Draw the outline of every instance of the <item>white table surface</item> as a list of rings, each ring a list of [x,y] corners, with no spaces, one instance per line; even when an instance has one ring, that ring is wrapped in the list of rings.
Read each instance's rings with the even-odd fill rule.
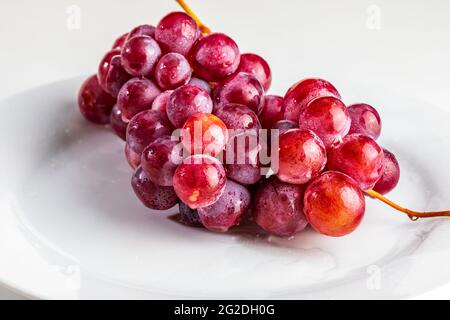
[[[265,57],[271,65],[273,73],[272,93],[283,94],[290,85],[304,77],[317,76],[331,80],[338,88],[351,89],[345,84],[356,79],[369,85],[392,88],[450,111],[450,21],[448,17],[450,2],[445,0],[398,0],[394,1],[382,0],[322,0],[318,1],[228,0],[189,0],[199,15],[213,30],[225,32],[235,39],[243,52],[255,52]],[[119,0],[57,0],[25,1],[1,0],[0,8],[0,98],[43,84],[83,74],[95,73],[99,60],[118,35],[141,23],[156,24],[165,13],[179,9],[173,0],[135,0],[126,2]],[[416,297],[420,299],[450,299],[450,285],[444,283],[442,287]],[[0,299],[21,299],[20,295],[0,286]],[[80,25],[76,15],[79,10]]]

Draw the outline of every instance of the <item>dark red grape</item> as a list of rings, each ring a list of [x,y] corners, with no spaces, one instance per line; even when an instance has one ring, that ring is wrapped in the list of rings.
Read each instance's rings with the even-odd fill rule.
[[[172,124],[177,128],[181,128],[189,117],[199,112],[208,113],[212,113],[213,105],[211,98],[207,92],[195,85],[188,84],[178,88],[171,94],[167,108],[167,115]]]
[[[178,203],[178,199],[174,191],[173,187],[169,187],[159,186],[155,185],[148,177],[144,171],[140,166],[135,172],[132,178],[131,183],[132,186],[136,195],[146,207],[156,210],[166,210],[171,208]]]
[[[202,227],[203,225],[198,214],[198,211],[190,208],[187,205],[180,201],[179,203],[179,207],[180,221],[181,222],[189,226],[196,227]]]
[[[308,224],[303,212],[303,200],[305,185],[296,185],[283,182],[273,175],[272,177],[264,181],[258,188],[255,196],[253,213],[255,221],[260,227],[269,233],[277,236],[286,237],[290,237],[303,230]]]
[[[383,150],[372,138],[359,134],[346,135],[341,144],[329,151],[327,167],[331,170],[338,171],[348,175],[354,179],[362,190],[367,190],[373,188],[376,183],[381,177],[383,168]]]
[[[128,121],[138,113],[142,111],[150,109],[154,100],[161,92],[160,90],[152,81],[145,78],[132,78],[124,84],[118,94],[117,101],[119,107],[122,113],[122,116],[125,121]]]
[[[110,50],[104,57],[101,62],[99,66],[98,75],[98,79],[100,84],[104,90],[114,97],[117,97],[118,93],[121,88],[131,77],[125,70],[122,65],[121,58],[119,50]]]
[[[161,88],[165,90],[170,89],[174,89],[182,85],[186,84],[190,80],[192,72],[191,66],[187,60],[183,55],[176,53],[168,53],[161,58],[156,66],[155,71],[155,79],[158,84]]]
[[[182,129],[181,138],[182,143],[187,150],[192,154],[207,154],[213,156],[217,155],[224,150],[228,140],[228,131],[226,125],[216,116],[209,113],[196,113],[187,119]]]
[[[110,124],[113,130],[116,134],[119,137],[124,140],[126,140],[126,131],[128,123],[124,122],[122,118],[122,114],[116,103],[112,109],[110,116]]]
[[[381,123],[381,119],[377,111],[372,106],[365,104],[355,104],[348,107],[348,111],[350,115],[351,119],[351,123],[350,134],[357,133],[366,135],[376,140],[380,136],[382,124]]]
[[[272,153],[272,168],[280,180],[284,182],[296,184],[303,184],[318,176],[324,168],[327,162],[327,158],[325,146],[319,137],[313,132],[309,130],[295,129],[287,131],[280,135],[279,140],[279,151],[278,156]]]
[[[226,183],[223,193],[215,203],[209,206],[203,207],[198,209],[198,214],[203,225],[209,230],[219,232],[227,232],[230,228],[239,224],[243,215],[249,210],[251,203],[251,196],[249,191],[243,186],[233,181],[229,180]]]
[[[227,179],[223,166],[217,159],[206,155],[194,155],[185,159],[178,167],[175,172],[173,180],[174,188],[179,198],[192,209],[195,209],[211,205],[218,200],[223,193]]]
[[[261,129],[261,125],[257,116],[251,109],[245,106],[238,104],[230,103],[226,104],[217,106],[214,113],[224,122],[228,129],[242,130],[256,132]]]
[[[92,75],[92,76],[85,80],[82,85],[79,91],[78,96],[78,103],[79,109],[81,113],[85,118],[94,123],[101,124],[105,124],[109,122],[110,114],[113,107],[116,102],[114,98],[103,90],[99,83],[96,75]]]
[[[200,32],[196,23],[192,17],[183,12],[172,12],[161,19],[156,28],[155,34],[155,38],[161,46],[162,49],[166,52],[174,52],[179,53],[185,56],[188,54],[191,48],[200,35]]]
[[[240,63],[238,68],[238,72],[245,72],[251,74],[256,77],[263,87],[264,91],[268,91],[270,87],[272,81],[272,77],[271,72],[269,65],[263,58],[258,55],[250,53],[246,53],[241,55]]]
[[[141,154],[134,151],[131,148],[128,144],[125,144],[125,156],[129,165],[130,165],[132,169],[136,169],[141,163]]]
[[[296,129],[298,128],[298,124],[292,121],[288,120],[281,120],[276,122],[275,122],[272,127],[272,129],[276,129],[280,131],[279,132],[280,135],[285,132],[291,129]]]
[[[122,48],[128,37],[128,33],[126,33],[117,38],[113,44],[112,49],[115,49],[120,50]]]
[[[351,120],[346,106],[338,99],[334,97],[320,97],[313,100],[304,108],[300,111],[299,120],[299,129],[310,129],[318,135],[324,143],[326,148],[328,149],[337,144],[340,143],[350,130]]]
[[[260,83],[253,75],[246,73],[238,73],[228,78],[215,89],[214,94],[216,104],[224,104],[233,103],[245,105],[257,114],[258,114],[262,111],[264,104],[264,91]]]
[[[399,181],[400,177],[400,167],[398,162],[394,154],[387,150],[383,149],[384,158],[383,159],[383,164],[382,175],[375,185],[373,189],[377,192],[381,194],[385,194],[393,190],[397,185]]]
[[[337,90],[332,84],[325,80],[311,78],[313,79],[306,79],[299,82],[290,87],[284,98],[284,118],[298,123],[300,111],[310,103],[313,99],[324,96],[332,96],[339,99],[341,98]]]
[[[161,113],[155,110],[145,110],[134,116],[130,121],[127,128],[127,142],[135,152],[141,154],[144,149],[153,141],[157,138],[164,136],[170,136],[173,130],[171,125]]]
[[[192,62],[195,74],[208,81],[217,82],[222,80],[236,71],[240,62],[240,55],[238,46],[232,39],[224,34],[218,33],[214,33],[201,38],[194,46],[191,53]]]
[[[167,111],[166,113],[168,103],[173,90],[166,90],[158,95],[153,101],[151,109],[154,110],[161,112],[166,119],[170,122],[167,116]]]
[[[125,70],[130,74],[134,76],[149,76],[152,72],[161,55],[161,50],[157,42],[151,37],[141,35],[143,36],[135,36],[127,40],[121,51],[122,64]]]
[[[280,96],[272,95],[266,95],[264,99],[264,105],[260,114],[259,115],[259,119],[263,128],[266,129],[271,129],[276,121],[280,121],[284,119],[283,108],[283,103],[284,99]]]
[[[132,37],[139,36],[143,36],[141,35],[148,36],[154,38],[155,38],[155,32],[156,28],[153,26],[146,24],[141,25],[137,26],[130,31],[128,35],[128,39],[131,39]]]
[[[211,94],[212,90],[210,84],[206,81],[203,80],[195,77],[192,77],[188,83],[194,85],[196,85],[207,92],[209,94]]]
[[[315,230],[320,233],[326,235],[336,237],[347,235],[355,230],[363,219],[365,210],[365,200],[362,192],[355,181],[348,176],[342,173],[329,171],[324,173],[309,184],[306,189],[304,197],[304,212],[308,221]]]

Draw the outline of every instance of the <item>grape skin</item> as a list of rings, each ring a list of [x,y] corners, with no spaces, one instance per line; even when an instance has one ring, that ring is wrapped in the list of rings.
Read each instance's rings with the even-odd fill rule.
[[[114,98],[103,90],[99,83],[96,75],[92,75],[92,76],[85,80],[82,85],[79,91],[78,96],[78,103],[79,109],[82,115],[88,120],[94,123],[99,124],[105,124],[109,122],[110,116],[111,111],[116,102]]]
[[[377,192],[381,194],[386,194],[393,190],[397,185],[399,181],[400,177],[400,167],[395,155],[386,149],[383,149],[384,158],[383,159],[383,164],[382,175],[375,185],[373,189]]]
[[[123,140],[126,140],[126,131],[128,123],[124,122],[122,116],[122,114],[117,104],[112,108],[112,110],[110,116],[110,124],[115,134]]]
[[[351,118],[351,126],[349,134],[357,133],[366,135],[376,140],[380,136],[382,127],[380,115],[378,113],[375,108],[367,104],[354,104],[348,107],[349,114]]]
[[[260,82],[266,92],[269,90],[272,80],[271,70],[268,63],[263,58],[258,55],[251,53],[241,54],[240,63],[237,72],[243,72],[251,74]]]
[[[191,77],[192,71],[191,67],[189,63],[183,55],[176,53],[168,53],[161,58],[156,66],[155,71],[155,79],[160,88],[164,90],[175,89],[180,86],[185,84],[189,81]]]

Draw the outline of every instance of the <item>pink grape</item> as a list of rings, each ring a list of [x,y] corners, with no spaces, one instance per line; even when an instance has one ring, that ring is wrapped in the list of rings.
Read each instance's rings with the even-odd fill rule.
[[[299,120],[299,129],[310,129],[318,135],[324,143],[327,150],[333,146],[341,142],[350,130],[351,120],[346,106],[338,99],[334,97],[320,97],[313,100],[304,108],[300,111]]]
[[[115,99],[110,95],[103,90],[99,83],[96,75],[93,75],[86,79],[83,83],[79,91],[78,96],[78,103],[79,109],[82,115],[88,120],[94,123],[99,124],[103,124],[108,123],[111,111],[115,103]]]
[[[306,189],[304,197],[304,212],[307,219],[311,226],[318,232],[325,235],[336,237],[344,236],[354,231],[359,225],[364,217],[365,207],[365,201],[364,196],[357,184],[353,179],[346,175],[338,172],[329,171],[324,173],[309,184]]]
[[[158,210],[166,210],[171,208],[178,203],[178,199],[174,191],[173,187],[169,187],[159,186],[155,185],[148,177],[144,171],[140,166],[135,172],[132,178],[131,183],[132,186],[136,195],[145,206],[151,209]]]
[[[175,172],[173,180],[173,185],[176,193],[181,200],[192,209],[195,209],[211,205],[217,201],[224,192],[226,181],[227,181],[225,171],[221,163],[215,158],[205,155],[192,155],[184,160],[178,167]]]
[[[285,95],[284,100],[284,118],[298,123],[300,111],[310,103],[313,99],[324,96],[332,96],[339,99],[341,98],[339,93],[333,85],[325,80],[312,78],[310,79],[306,79],[298,82],[291,87],[289,89]]]
[[[255,196],[253,213],[256,224],[269,233],[281,237],[290,237],[305,229],[308,223],[303,212],[303,200],[305,185],[296,185],[283,182],[273,175],[272,177],[264,181],[258,188]]]
[[[238,73],[228,78],[215,89],[215,100],[216,104],[220,104],[235,103],[247,106],[249,108],[257,114],[260,114],[264,105],[264,91],[260,83],[253,75],[245,73]]]
[[[280,135],[279,140],[279,147],[278,160],[276,155],[272,154],[272,169],[281,181],[294,184],[304,184],[308,182],[319,175],[324,168],[327,162],[327,158],[325,146],[319,137],[313,132],[309,130],[295,129],[287,131]]]
[[[268,91],[270,87],[272,80],[271,70],[268,63],[263,58],[258,55],[251,53],[247,53],[241,55],[240,63],[238,68],[238,72],[243,72],[251,74],[256,77],[263,87],[264,91]]]
[[[155,34],[155,38],[161,46],[162,49],[166,52],[175,52],[187,56],[193,45],[200,36],[200,32],[196,23],[192,17],[183,12],[172,12],[161,19],[156,28]]]
[[[138,113],[142,111],[150,109],[155,99],[161,92],[160,90],[152,81],[145,78],[132,78],[124,84],[119,92],[117,102],[120,109],[122,113],[122,116],[125,121],[128,121]]]
[[[110,124],[113,130],[116,134],[119,137],[123,140],[126,140],[126,131],[128,123],[127,123],[123,121],[122,114],[116,103],[112,109],[110,116]]]
[[[372,138],[359,134],[352,134],[345,137],[342,143],[329,151],[328,158],[328,165],[329,170],[338,171],[346,174],[353,178],[362,190],[367,190],[373,188],[376,183],[380,178],[382,174],[383,164],[383,150]]]
[[[373,189],[377,192],[381,194],[386,194],[394,189],[397,185],[399,181],[400,177],[400,167],[398,162],[394,154],[387,150],[383,149],[384,158],[383,159],[383,164],[382,175],[375,185]]]
[[[161,50],[157,42],[152,37],[141,35],[143,36],[135,36],[127,40],[121,51],[122,64],[125,70],[130,74],[134,76],[149,76],[152,72],[161,55]]]
[[[170,140],[172,138],[167,136],[165,137],[158,138],[147,146],[142,153],[141,162],[142,167],[151,181],[157,185],[164,186],[173,186],[173,176],[176,169],[181,160],[181,148],[177,148],[178,142]]]
[[[141,35],[148,36],[154,38],[155,38],[155,32],[156,28],[153,26],[146,24],[141,25],[137,26],[130,31],[127,38],[130,39],[136,36],[143,36]]]
[[[259,117],[261,124],[264,129],[271,129],[276,122],[284,119],[283,108],[283,104],[284,100],[283,97],[274,95],[266,95],[264,99],[264,105],[260,114],[259,113]]]
[[[257,132],[261,129],[261,125],[257,116],[251,109],[245,106],[239,104],[229,103],[217,107],[214,113],[224,122],[228,129],[242,130],[249,131]]]
[[[135,169],[140,166],[141,162],[141,154],[134,151],[131,148],[128,144],[125,144],[125,156],[127,160],[128,163],[132,169]]]
[[[357,133],[366,135],[376,140],[380,136],[382,124],[381,123],[381,119],[376,109],[371,106],[367,104],[355,104],[348,107],[348,109],[351,119],[351,123],[350,134]]]
[[[167,108],[167,115],[172,124],[177,128],[181,128],[189,117],[200,112],[207,113],[211,113],[213,108],[212,100],[207,92],[195,85],[188,84],[178,88],[171,94]]]
[[[156,66],[155,71],[155,79],[159,86],[160,87],[165,90],[171,89],[175,89],[180,86],[186,84],[190,80],[192,72],[191,66],[187,60],[183,55],[176,53],[168,53],[161,58]]]
[[[230,228],[239,224],[243,216],[246,214],[250,207],[251,203],[251,194],[245,187],[233,181],[229,180],[226,183],[223,193],[215,203],[209,206],[203,207],[198,209],[198,214],[203,225],[209,230],[219,232],[227,232]]]
[[[135,115],[130,121],[127,128],[127,135],[126,139],[132,150],[139,154],[153,141],[157,138],[164,136],[170,136],[173,130],[172,126],[160,112],[153,110],[145,110]]]
[[[240,60],[240,53],[237,44],[229,37],[224,34],[218,33],[213,33],[202,38],[196,43],[192,49],[191,56],[193,66],[195,74],[208,81],[217,82],[223,80],[228,76],[234,73],[239,66]]]

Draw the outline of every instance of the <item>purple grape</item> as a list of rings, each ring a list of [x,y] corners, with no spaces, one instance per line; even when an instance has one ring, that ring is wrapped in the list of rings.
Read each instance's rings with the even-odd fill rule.
[[[124,122],[122,116],[122,114],[116,103],[112,109],[110,116],[110,124],[113,130],[116,134],[119,137],[124,140],[126,140],[126,131],[128,123]]]
[[[147,76],[151,74],[156,64],[161,56],[161,50],[157,42],[152,38],[148,36],[134,36],[126,41],[121,51],[122,63],[123,66],[128,73],[134,76]]]
[[[135,172],[131,180],[131,184],[136,195],[146,207],[156,210],[166,210],[171,208],[178,203],[178,199],[174,191],[173,187],[169,187],[159,186],[155,185],[147,176],[143,169],[140,166]]]
[[[190,208],[187,205],[180,201],[179,203],[179,207],[180,221],[181,222],[189,226],[196,227],[203,227],[203,225],[198,214],[198,211]]]
[[[78,97],[78,101],[79,109],[81,113],[85,118],[94,123],[99,124],[104,124],[109,122],[110,113],[115,103],[115,99],[110,95],[103,90],[99,83],[96,75],[92,75],[92,76],[85,80],[82,85],[79,91]]]
[[[208,113],[212,113],[213,105],[211,98],[206,91],[194,85],[187,84],[178,88],[171,94],[167,108],[167,115],[172,124],[177,128],[181,128],[189,117],[199,112]]]
[[[228,129],[237,129],[256,132],[261,129],[261,125],[257,116],[251,109],[243,105],[231,103],[217,106],[214,113],[224,122]]]
[[[233,181],[229,180],[226,183],[224,192],[216,202],[209,206],[197,209],[201,222],[208,230],[220,232],[227,232],[230,228],[239,224],[243,215],[249,210],[251,203],[251,194],[245,187]]]
[[[154,100],[161,92],[160,90],[152,81],[145,78],[132,78],[124,84],[119,92],[118,97],[117,103],[122,113],[122,116],[125,121],[128,121],[138,113],[142,111],[150,109]]]
[[[161,58],[156,66],[155,71],[155,79],[159,86],[160,87],[165,90],[170,89],[174,89],[185,84],[190,80],[192,72],[191,66],[187,60],[183,55],[176,53],[168,53]]]

